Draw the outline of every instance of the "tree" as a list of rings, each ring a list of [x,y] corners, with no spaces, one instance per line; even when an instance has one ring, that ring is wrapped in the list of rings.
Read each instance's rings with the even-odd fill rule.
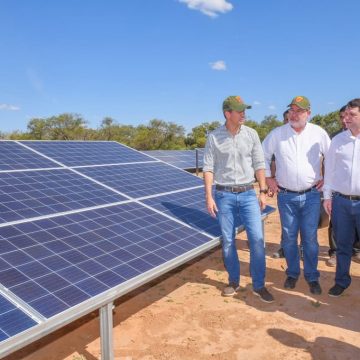
[[[50,139],[51,137],[51,125],[49,120],[45,118],[46,119],[40,118],[34,118],[29,121],[29,122],[27,126],[28,131],[31,138],[35,140],[39,140]]]
[[[138,126],[133,143],[133,147],[139,150],[176,149],[181,149],[185,148],[185,131],[184,127],[171,122],[166,122],[162,120],[156,119],[152,119],[147,126],[142,125]]]
[[[118,126],[117,122],[112,118],[110,117],[106,117],[102,120],[100,128],[100,133],[99,135],[105,140],[113,140],[113,139],[117,132]]]
[[[193,128],[191,133],[189,134],[188,135],[185,141],[186,145],[192,149],[197,148],[203,148],[205,145],[208,133],[212,131],[221,125],[222,124],[218,121],[214,121],[210,123],[206,122],[200,125]]]
[[[275,128],[279,126],[283,125],[283,122],[278,120],[276,115],[266,115],[263,120],[260,124],[258,132],[259,134],[260,139],[262,142],[268,133],[269,133]]]
[[[315,115],[311,120],[311,122],[320,126],[325,130],[326,130],[329,135],[337,131],[341,128],[340,122],[339,111],[335,111],[324,115]]]
[[[86,128],[86,121],[78,114],[68,113],[64,113],[57,116],[54,116],[48,119],[51,130],[51,140],[73,140],[82,139]]]

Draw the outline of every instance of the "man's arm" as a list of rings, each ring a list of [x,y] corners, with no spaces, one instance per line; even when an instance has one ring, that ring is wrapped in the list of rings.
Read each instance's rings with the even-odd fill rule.
[[[264,169],[259,169],[255,171],[255,175],[257,180],[259,184],[260,190],[266,190],[265,171]],[[261,210],[264,210],[266,206],[266,193],[264,192],[260,192],[259,195],[259,202]]]
[[[278,192],[278,185],[277,181],[275,177],[276,169],[276,159],[274,155],[274,151],[272,142],[272,138],[275,134],[271,133],[264,139],[262,146],[263,146],[264,155],[265,159],[265,167],[266,183],[269,190],[269,191],[268,195],[271,197],[276,193]]]
[[[215,218],[218,211],[217,207],[212,195],[212,189],[213,181],[214,177],[212,172],[205,172],[204,175],[205,190],[206,206],[208,211],[211,216]]]
[[[335,141],[333,140],[328,151],[325,156],[324,183],[323,188],[324,200],[323,205],[325,210],[328,215],[331,215],[332,209],[332,200],[333,176],[335,172],[335,158],[336,150]]]

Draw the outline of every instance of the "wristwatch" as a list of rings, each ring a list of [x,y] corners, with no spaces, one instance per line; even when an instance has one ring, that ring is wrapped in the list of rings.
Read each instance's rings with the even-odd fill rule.
[[[262,193],[267,194],[268,193],[268,189],[260,189],[259,192]]]

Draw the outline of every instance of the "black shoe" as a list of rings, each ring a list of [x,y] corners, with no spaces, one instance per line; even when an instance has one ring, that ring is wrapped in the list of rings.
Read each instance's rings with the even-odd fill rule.
[[[284,252],[284,251],[281,247],[279,250],[273,253],[272,257],[275,258],[283,258],[285,257]]]
[[[322,290],[318,281],[312,281],[307,284],[309,284],[310,292],[315,295],[320,295],[322,292]]]
[[[264,287],[262,288],[257,290],[253,290],[253,293],[258,296],[259,296],[262,301],[268,303],[272,303],[274,300],[274,298],[270,292]]]
[[[329,289],[328,294],[329,296],[334,297],[339,297],[344,291],[346,289],[337,284],[336,284],[331,288]]]
[[[297,280],[296,278],[290,277],[288,276],[284,284],[284,288],[287,289],[294,289],[296,285]]]

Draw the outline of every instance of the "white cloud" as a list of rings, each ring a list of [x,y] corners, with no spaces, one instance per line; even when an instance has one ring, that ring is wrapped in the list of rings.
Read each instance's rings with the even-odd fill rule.
[[[2,103],[4,104],[0,104],[0,110],[3,110],[16,111],[20,110],[20,107],[14,105],[8,104]]]
[[[218,61],[210,63],[210,67],[214,70],[221,71],[226,71],[227,67],[226,68],[226,63],[222,60],[218,60]]]
[[[256,100],[252,103],[256,106],[261,105],[261,102],[260,102]]]
[[[276,110],[276,106],[272,105],[271,105],[267,107],[269,108],[267,109],[272,110]]]
[[[201,11],[204,14],[211,17],[217,17],[219,12],[220,13],[225,13],[232,10],[233,9],[233,5],[227,1],[225,0],[178,0],[179,2],[187,4],[188,8]]]

